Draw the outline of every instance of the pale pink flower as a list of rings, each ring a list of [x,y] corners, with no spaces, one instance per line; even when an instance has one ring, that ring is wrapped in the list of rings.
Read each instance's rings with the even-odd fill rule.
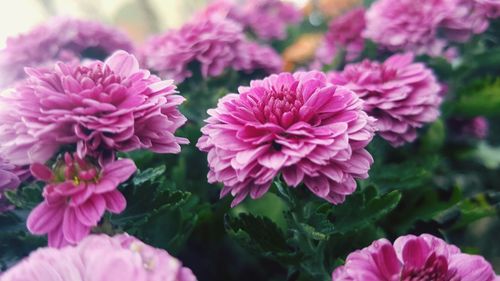
[[[49,246],[58,247],[77,243],[90,233],[91,229],[98,224],[106,210],[116,214],[122,212],[126,206],[126,200],[117,188],[119,184],[124,182],[135,172],[136,167],[133,161],[129,159],[122,159],[111,162],[102,167],[88,159],[82,159],[77,156],[66,153],[63,159],[59,159],[55,165],[53,171],[44,165],[35,163],[31,165],[31,173],[38,179],[47,183],[43,191],[44,201],[31,211],[27,221],[27,227],[31,233],[40,235],[48,234]]]
[[[441,87],[432,71],[423,64],[412,61],[414,57],[411,53],[394,55],[382,63],[366,60],[360,63],[347,65],[341,73],[330,73],[329,78],[332,83],[346,86],[357,94],[364,102],[364,110],[370,115],[377,119],[377,127],[379,135],[395,146],[399,146],[415,140],[417,136],[417,129],[428,123],[435,121],[440,114],[439,107],[442,101],[440,93]]]
[[[87,65],[79,65],[59,63],[52,69],[27,69],[29,78],[14,89],[0,96],[0,155],[13,164],[22,165],[38,162],[43,164],[54,155],[62,145],[75,144],[80,157],[90,155],[104,159],[111,159],[114,151],[130,151],[138,149],[147,149],[159,153],[180,153],[180,144],[188,143],[187,139],[174,136],[175,131],[186,122],[186,118],[178,111],[178,106],[183,102],[184,98],[176,94],[175,86],[169,81],[164,81],[144,70],[140,69],[135,57],[123,51],[118,51],[104,62],[95,61]]]
[[[343,202],[346,196],[352,193],[356,188],[355,178],[366,178],[373,159],[364,148],[372,139],[374,130],[373,121],[362,109],[362,101],[351,90],[327,83],[325,74],[319,72],[291,73],[283,73],[251,82],[250,87],[240,87],[239,94],[230,94],[220,99],[217,108],[208,110],[210,116],[202,130],[203,136],[199,139],[197,147],[208,153],[209,172],[208,179],[210,183],[221,182],[225,185],[221,192],[221,197],[231,193],[235,198],[231,206],[237,205],[248,195],[254,199],[261,197],[269,188],[273,180],[281,173],[286,183],[290,186],[296,187],[302,182],[316,195],[335,204]]]
[[[180,261],[168,254],[165,250],[154,248],[133,237],[126,234],[111,237],[104,235],[91,235],[84,239],[76,246],[67,246],[61,249],[47,248],[39,249],[7,271],[0,279],[4,281],[53,281],[57,280],[66,281],[193,281],[197,280],[190,269],[183,267]]]
[[[490,264],[482,256],[461,253],[459,248],[431,235],[425,234],[420,236],[408,235],[400,237],[392,244],[386,239],[377,240],[367,247],[349,254],[344,265],[339,267],[333,272],[332,281],[440,281],[493,281],[498,280]]]

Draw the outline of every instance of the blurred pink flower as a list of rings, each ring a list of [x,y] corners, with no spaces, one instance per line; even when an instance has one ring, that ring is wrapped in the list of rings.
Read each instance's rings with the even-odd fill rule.
[[[302,182],[316,195],[334,204],[342,203],[347,195],[353,193],[356,188],[355,178],[366,178],[373,159],[364,148],[372,139],[374,130],[373,121],[362,109],[362,101],[351,90],[327,83],[325,74],[319,72],[283,73],[251,82],[250,87],[240,87],[239,94],[230,94],[219,100],[217,108],[208,110],[210,116],[202,130],[203,135],[199,140],[197,145],[199,149],[208,153],[209,172],[208,179],[210,183],[219,182],[225,183],[221,196],[231,193],[235,198],[231,206],[237,205],[249,194],[254,200],[266,193],[275,177],[281,172],[285,181],[290,186],[296,187]]]
[[[20,185],[20,180],[16,172],[17,167],[4,161],[4,160],[0,159],[0,213],[12,209],[12,206],[5,197],[4,192],[8,190],[16,189]]]
[[[414,57],[411,53],[394,55],[382,63],[366,60],[360,63],[347,65],[341,73],[330,73],[329,78],[332,83],[346,86],[357,94],[364,102],[364,110],[370,115],[377,119],[377,127],[379,135],[395,146],[399,146],[415,140],[417,136],[417,129],[428,123],[436,120],[440,113],[439,109],[442,99],[440,94],[441,88],[433,72],[421,63],[412,62]]]
[[[467,137],[471,137],[477,139],[484,139],[488,136],[489,130],[489,126],[488,122],[486,118],[482,116],[478,116],[473,118],[468,119],[464,118],[454,118],[448,121],[448,125],[452,132],[459,138]]]
[[[423,280],[442,281],[491,281],[498,280],[490,264],[482,256],[461,253],[459,248],[431,235],[424,234],[420,236],[407,235],[400,237],[392,244],[386,239],[377,240],[367,247],[349,254],[344,265],[337,268],[333,273],[332,281],[419,281]]]
[[[43,164],[54,155],[62,144],[76,144],[79,156],[91,155],[102,159],[111,160],[115,151],[131,151],[137,149],[147,149],[159,153],[180,153],[180,144],[188,143],[187,139],[174,136],[176,130],[187,120],[176,108],[185,99],[177,95],[172,81],[163,81],[145,70],[139,69],[138,63],[135,57],[123,51],[118,51],[104,62],[95,61],[87,65],[78,65],[59,63],[52,69],[28,69],[29,79],[19,85],[15,89],[0,96],[0,155],[13,164],[22,165],[38,162]]]
[[[133,45],[130,39],[123,33],[115,28],[97,22],[85,20],[66,18],[55,18],[40,25],[28,32],[8,39],[5,49],[0,51],[0,88],[8,86],[15,81],[26,77],[24,70],[25,67],[33,67],[50,66],[60,60],[67,62],[84,58],[99,59],[104,59],[116,50],[133,51]]]
[[[496,0],[475,0],[479,7],[488,17],[492,18],[496,18],[500,17],[500,1]]]
[[[267,73],[281,69],[281,58],[273,49],[246,41],[241,26],[234,21],[223,18],[199,18],[182,26],[179,30],[172,30],[150,39],[140,50],[141,61],[146,67],[158,73],[163,78],[174,79],[177,84],[194,75],[193,70],[198,69],[204,78],[219,76],[226,70],[230,68],[247,72],[262,70]]]
[[[469,0],[424,0],[420,1],[408,0],[378,0],[368,10],[366,14],[367,27],[364,33],[365,37],[392,51],[411,51],[417,54],[427,54],[433,56],[438,56],[442,55],[450,40],[462,42],[469,39],[471,35],[484,32],[488,26],[488,22],[485,16],[473,1]],[[442,30],[445,37],[439,36]]]
[[[331,64],[339,51],[344,50],[346,53],[344,58],[348,61],[353,61],[360,55],[364,48],[364,39],[361,35],[365,28],[365,8],[357,8],[331,21],[327,32],[323,41],[316,52],[316,57],[311,67],[318,69],[325,65]]]
[[[49,246],[60,247],[70,244],[76,244],[90,233],[91,228],[97,225],[106,210],[116,214],[122,212],[126,206],[126,201],[124,197],[117,189],[118,185],[126,181],[135,171],[136,167],[133,161],[129,159],[116,160],[101,167],[88,159],[84,159],[66,153],[56,164],[53,171],[41,164],[36,163],[31,165],[31,172],[37,179],[46,182],[43,193],[44,201],[32,210],[27,220],[27,227],[31,233],[40,235],[48,234]]]
[[[247,0],[243,2],[234,0],[216,0],[207,6],[195,16],[201,17],[220,18],[227,18],[233,20],[252,32],[260,39],[265,40],[277,39],[281,40],[285,38],[287,34],[287,30],[288,26],[299,23],[302,19],[302,14],[300,10],[291,3],[287,3],[280,0]]]
[[[2,281],[53,281],[57,280],[70,281],[191,281],[197,280],[190,269],[182,266],[181,262],[163,250],[154,248],[133,237],[124,234],[113,237],[102,235],[90,235],[75,247],[69,246],[60,249],[48,248],[39,249],[10,269],[1,277]]]

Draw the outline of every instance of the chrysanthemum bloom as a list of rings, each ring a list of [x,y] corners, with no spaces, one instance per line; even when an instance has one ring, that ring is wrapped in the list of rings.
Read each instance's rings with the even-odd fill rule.
[[[171,81],[163,81],[145,70],[139,69],[138,63],[135,57],[123,51],[118,51],[104,62],[95,61],[87,65],[78,65],[59,63],[52,69],[27,69],[29,78],[12,91],[0,96],[0,153],[13,164],[22,165],[38,162],[45,163],[63,144],[76,144],[80,157],[88,155],[112,160],[113,151],[131,151],[137,149],[147,149],[159,153],[177,153],[181,150],[179,144],[188,143],[186,139],[174,136],[174,132],[187,120],[176,107],[185,99],[176,94],[175,87]]]
[[[482,256],[461,253],[459,248],[431,235],[424,234],[420,236],[409,235],[400,237],[392,244],[385,239],[377,240],[367,247],[352,253],[346,259],[345,265],[338,268],[333,272],[332,281],[440,281],[491,281],[498,280],[490,264]]]
[[[254,42],[246,41],[238,45],[237,50],[238,55],[233,65],[234,70],[242,71],[248,73],[253,73],[259,71],[266,74],[275,73],[282,71],[283,66],[283,62],[280,55],[276,51],[270,47],[260,45]]]
[[[202,129],[203,136],[199,140],[197,145],[199,149],[208,153],[209,170],[208,179],[210,183],[221,182],[225,185],[221,192],[221,197],[230,193],[235,197],[231,206],[237,205],[248,195],[254,199],[261,197],[269,188],[274,178],[281,172],[287,185],[295,187],[302,182],[316,195],[335,204],[343,202],[346,196],[352,193],[356,188],[355,178],[366,178],[373,158],[364,148],[372,140],[374,129],[374,120],[362,110],[362,101],[351,90],[328,83],[323,72],[291,73],[272,75],[265,79],[252,81],[249,87],[240,87],[239,94],[230,94],[221,99],[216,109],[210,109],[207,123]]]
[[[247,0],[243,2],[232,0],[216,0],[210,4],[197,14],[198,17],[223,18],[227,18],[235,21],[244,26],[244,28],[254,33],[258,38],[263,40],[282,39],[286,37],[288,26],[299,23],[302,18],[301,11],[291,3],[287,3],[280,0]]]
[[[365,28],[365,12],[364,8],[357,8],[349,12],[330,22],[328,32],[327,32],[323,41],[316,52],[316,58],[312,65],[313,68],[321,68],[321,66],[331,64],[340,50],[345,50],[345,58],[347,61],[351,61],[355,59],[360,55],[364,48],[364,39],[361,35]]]
[[[484,15],[478,12],[475,4],[469,0],[424,0],[420,1],[408,0],[381,0],[375,2],[369,9],[366,14],[367,27],[364,33],[365,37],[392,51],[397,51],[401,50],[414,52],[418,54],[426,54],[434,56],[441,55],[448,44],[447,40],[465,41],[473,34],[481,33],[487,28],[488,24]],[[445,33],[446,37],[439,37],[440,30]]]
[[[276,52],[270,48],[248,42],[244,37],[241,25],[224,18],[199,18],[201,19],[187,23],[178,30],[173,30],[149,40],[140,51],[142,63],[148,68],[156,72],[162,77],[175,80],[176,84],[193,75],[193,71],[199,70],[203,78],[220,76],[225,70],[230,68],[247,72],[261,70],[268,72],[280,68],[281,60]]]
[[[496,18],[500,17],[500,1],[496,0],[475,0],[479,7],[488,17],[492,18]]]
[[[197,280],[190,269],[182,266],[181,262],[163,250],[154,248],[133,237],[124,234],[113,237],[102,235],[91,235],[84,239],[76,247],[68,246],[61,249],[47,248],[39,249],[10,269],[1,277],[1,281],[53,281],[57,280],[72,281],[191,281]]]
[[[58,247],[77,243],[90,233],[91,228],[97,225],[106,210],[116,214],[122,212],[126,206],[126,201],[124,197],[117,189],[118,185],[126,181],[135,171],[136,167],[133,161],[129,159],[116,160],[102,167],[88,159],[84,159],[66,153],[55,165],[53,171],[44,165],[36,163],[30,166],[32,174],[38,179],[46,182],[43,192],[44,201],[31,211],[27,221],[27,227],[31,233],[40,235],[48,234],[49,246]]]
[[[358,64],[348,64],[341,73],[332,73],[329,78],[332,83],[343,85],[357,93],[360,98],[364,100],[364,110],[370,115],[377,119],[377,127],[379,135],[395,146],[399,146],[415,140],[417,136],[417,129],[430,122],[436,120],[439,115],[439,107],[442,101],[440,93],[441,88],[435,76],[430,69],[426,68],[424,64],[414,62],[412,53],[394,55],[382,63],[374,62],[366,60]]]
[[[36,27],[29,32],[16,37],[8,38],[6,47],[0,53],[0,87],[8,86],[16,80],[23,79],[26,75],[23,68],[30,67],[50,66],[56,61],[71,61],[75,59],[87,58],[96,59],[104,59],[116,50],[132,51],[133,46],[129,38],[122,32],[112,27],[104,25],[98,22],[84,20],[65,18],[56,18]]]
[[[11,209],[13,207],[4,196],[4,192],[8,190],[14,189],[18,187],[20,183],[20,180],[18,176],[15,171],[16,167],[8,163],[1,159],[0,160],[0,213]]]

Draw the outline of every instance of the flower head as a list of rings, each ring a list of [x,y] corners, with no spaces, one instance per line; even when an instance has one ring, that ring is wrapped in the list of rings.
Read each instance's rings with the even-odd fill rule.
[[[468,119],[462,118],[454,118],[448,121],[448,125],[456,137],[460,138],[467,137],[471,137],[477,139],[485,139],[488,135],[489,130],[489,126],[488,122],[486,118],[482,116],[478,116],[473,118]]]
[[[222,18],[227,18],[233,20],[252,32],[260,39],[265,40],[280,39],[284,39],[286,36],[287,27],[293,24],[297,24],[302,18],[301,12],[291,3],[287,3],[280,0],[247,0],[242,3],[234,0],[215,0],[196,15],[199,17]]]
[[[316,195],[335,204],[343,202],[345,196],[352,193],[356,188],[355,178],[365,178],[373,160],[370,155],[364,148],[373,138],[373,121],[362,109],[362,101],[351,90],[327,83],[325,74],[319,72],[285,73],[270,76],[262,80],[251,81],[250,87],[240,87],[239,94],[229,94],[220,100],[217,108],[208,110],[210,116],[202,130],[203,135],[199,140],[197,146],[203,151],[207,151],[210,170],[208,177],[209,182],[223,182],[224,186],[221,196],[231,193],[235,198],[232,205],[236,205],[248,195],[255,199],[261,197],[269,188],[273,179],[281,172],[287,185],[296,187],[302,182]]]
[[[46,248],[39,249],[10,269],[2,277],[2,281],[22,281],[26,280],[35,281],[55,280],[74,281],[197,281],[190,269],[182,266],[181,262],[161,249],[154,248],[131,236],[123,234],[112,237],[101,235],[90,235],[75,247],[69,246],[60,249]]]
[[[124,182],[135,172],[136,168],[132,160],[124,159],[111,162],[102,167],[88,159],[83,159],[77,156],[66,153],[63,158],[58,160],[52,170],[41,164],[36,163],[31,166],[31,172],[38,179],[46,182],[43,192],[44,201],[31,211],[27,221],[28,228],[31,233],[40,235],[48,234],[49,246],[60,247],[69,244],[75,244],[89,234],[92,227],[96,226],[106,210],[115,213],[120,213],[125,209],[126,203],[124,196],[117,189],[118,185]]]
[[[492,18],[496,18],[500,17],[500,1],[494,0],[474,0],[477,4],[479,9],[483,11],[488,17]]]
[[[16,80],[23,79],[26,75],[23,68],[28,67],[34,67],[49,66],[58,61],[63,61],[67,62],[77,59],[85,58],[98,59],[104,59],[116,50],[132,51],[133,45],[129,38],[125,34],[114,28],[102,24],[98,22],[67,18],[56,18],[36,27],[29,32],[16,37],[9,38],[5,49],[0,52],[0,87],[7,86]]]
[[[491,265],[480,256],[461,253],[459,248],[431,235],[424,234],[420,236],[409,235],[400,237],[392,244],[385,239],[377,240],[364,249],[353,252],[347,258],[344,266],[338,268],[333,272],[332,281],[338,281],[419,281],[423,280],[442,281],[458,281],[463,280],[486,281],[494,281],[496,277]]]
[[[489,26],[486,17],[477,8],[473,1],[467,0],[425,0],[421,1],[405,0],[381,0],[375,2],[366,13],[367,27],[363,35],[378,44],[392,51],[410,51],[420,54],[426,54],[434,56],[441,55],[448,44],[448,40],[461,41],[467,40],[471,35],[483,32]],[[439,37],[442,30],[446,36]]]
[[[412,53],[394,55],[382,63],[366,60],[358,64],[349,64],[341,73],[330,73],[330,81],[335,84],[343,85],[357,93],[364,102],[364,110],[370,115],[377,119],[377,128],[380,135],[394,146],[398,146],[416,139],[417,135],[417,129],[425,124],[436,120],[439,115],[439,107],[442,101],[440,94],[440,86],[431,70],[427,68],[421,63],[414,63]]]
[[[193,75],[193,70],[199,70],[203,77],[214,77],[222,74],[226,69],[230,68],[247,72],[261,70],[268,72],[281,68],[281,60],[278,54],[270,48],[246,41],[241,26],[235,22],[224,18],[201,18],[201,19],[187,23],[178,30],[173,30],[150,39],[141,50],[142,63],[150,69],[169,79],[174,79],[178,84]]]
[[[323,41],[316,52],[316,57],[312,67],[319,68],[323,65],[327,65],[331,63],[340,50],[344,49],[346,53],[346,60],[351,61],[355,59],[360,55],[364,48],[364,39],[361,35],[365,28],[365,12],[364,8],[357,8],[331,21],[327,32]]]
[[[187,120],[176,107],[185,100],[177,95],[172,81],[162,81],[145,70],[139,69],[138,63],[135,57],[123,51],[118,51],[104,62],[93,62],[88,65],[79,65],[59,63],[52,69],[27,69],[29,78],[14,89],[0,97],[0,139],[2,143],[0,153],[13,164],[22,165],[36,162],[45,163],[63,144],[76,144],[80,158],[89,155],[109,160],[115,151],[129,151],[137,149],[148,149],[158,153],[177,153],[181,150],[179,144],[187,143],[186,139],[174,136],[174,132]]]

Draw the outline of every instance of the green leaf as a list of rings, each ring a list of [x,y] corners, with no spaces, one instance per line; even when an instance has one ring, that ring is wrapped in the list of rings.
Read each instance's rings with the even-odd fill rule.
[[[447,104],[447,110],[456,115],[467,117],[473,117],[481,115],[489,117],[500,116],[500,78],[492,79],[484,79],[476,80],[458,91],[458,97],[455,102]]]
[[[132,181],[134,185],[139,186],[147,182],[148,181],[155,181],[159,179],[163,176],[165,175],[166,166],[162,165],[154,168],[149,168],[143,171],[138,173],[134,176]]]
[[[4,193],[6,197],[12,204],[21,209],[32,209],[38,205],[42,200],[42,187],[39,182],[35,182],[28,185],[22,187],[15,190],[8,190]]]
[[[457,208],[460,213],[459,219],[453,224],[452,229],[457,229],[465,227],[473,222],[483,218],[496,215],[498,209],[490,203],[486,194],[480,193],[471,198],[466,199],[457,204]]]
[[[300,262],[301,258],[301,254],[298,253],[287,243],[284,235],[277,225],[267,218],[260,216],[255,216],[251,214],[243,213],[236,217],[225,215],[225,226],[227,231],[231,237],[239,242],[243,246],[255,254],[260,254],[287,264],[296,264]]]

